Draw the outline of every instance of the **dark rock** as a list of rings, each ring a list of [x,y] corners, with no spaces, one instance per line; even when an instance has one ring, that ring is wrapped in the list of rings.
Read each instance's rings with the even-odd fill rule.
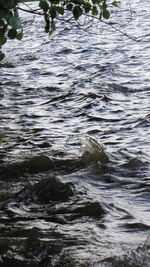
[[[47,179],[41,181],[37,184],[35,186],[32,190],[36,193],[37,197],[38,200],[42,202],[47,203],[51,200],[56,201],[60,201],[58,200],[64,201],[68,199],[70,197],[74,195],[73,186],[71,183],[63,183],[57,178],[53,176]]]
[[[88,202],[89,203],[81,204],[83,205],[78,207],[74,209],[73,209],[72,213],[78,214],[80,216],[85,216],[98,217],[102,217],[100,216],[104,215],[104,211],[99,203],[97,202],[92,203]]]
[[[53,167],[54,167],[54,163],[53,162],[49,157],[42,155],[41,156],[37,156],[32,158],[27,161],[23,162],[23,165],[25,169],[29,172],[34,173],[42,171],[46,171]]]
[[[49,178],[43,179],[39,182],[31,186],[28,186],[24,188],[14,196],[15,200],[19,203],[20,201],[22,202],[29,203],[34,202],[39,203],[48,203],[52,201],[65,201],[70,197],[74,195],[73,184],[71,183],[62,183],[58,178],[54,176],[50,176]]]

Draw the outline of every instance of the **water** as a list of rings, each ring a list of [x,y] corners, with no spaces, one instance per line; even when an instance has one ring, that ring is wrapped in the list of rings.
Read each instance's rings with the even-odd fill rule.
[[[41,19],[22,14],[24,26],[24,40],[20,42],[10,42],[5,48],[7,55],[3,66],[0,70],[0,90],[5,96],[0,104],[1,131],[3,135],[3,142],[0,149],[0,160],[1,164],[0,173],[1,178],[0,183],[0,266],[53,266],[76,267],[80,266],[101,267],[105,266],[126,267],[150,266],[150,239],[149,235],[150,225],[150,118],[150,80],[149,75],[150,37],[143,38],[141,42],[136,42],[119,34],[110,27],[103,24],[98,27],[96,23],[90,31],[92,35],[69,25],[59,26],[55,34],[49,39],[43,31]],[[124,0],[123,12],[118,12],[118,27],[132,36],[140,36],[149,32],[150,23],[149,18],[150,6],[148,1],[134,1],[131,5],[132,12],[129,11],[130,7]],[[112,20],[116,21],[115,16]]]

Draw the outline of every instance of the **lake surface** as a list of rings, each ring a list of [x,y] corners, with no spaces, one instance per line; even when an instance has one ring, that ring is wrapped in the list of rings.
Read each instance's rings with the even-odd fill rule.
[[[21,14],[24,27],[24,39],[20,42],[15,41],[9,43],[5,46],[6,58],[0,71],[0,91],[4,96],[0,103],[0,131],[4,135],[0,150],[0,266],[8,266],[87,267],[146,267],[150,266],[150,64],[150,35],[138,42],[124,36],[109,26],[95,22],[92,28],[81,30],[72,25],[58,23],[58,28],[50,39],[43,31],[43,23],[42,18],[34,18],[28,14]],[[119,21],[114,26],[133,37],[140,36],[150,33],[150,5],[148,1],[133,0],[130,5],[125,0],[121,11],[115,13],[112,22]]]

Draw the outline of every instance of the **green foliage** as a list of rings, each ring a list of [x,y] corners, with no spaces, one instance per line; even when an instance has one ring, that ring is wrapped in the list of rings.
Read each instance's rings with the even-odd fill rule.
[[[5,54],[0,51],[0,61],[2,61],[4,59],[5,55]]]
[[[102,14],[105,19],[109,19],[110,15],[110,12],[106,9],[102,11]]]
[[[117,7],[119,7],[118,3],[119,5],[118,1],[114,1],[110,4],[112,4],[112,6]]]
[[[73,15],[75,20],[78,20],[79,18],[82,14],[82,10],[80,6],[75,6],[73,9]]]
[[[39,6],[43,11],[47,12],[49,8],[49,4],[44,0],[42,0],[39,2]]]
[[[0,0],[0,60],[1,62],[4,58],[5,57],[4,53],[2,53],[1,49],[3,45],[7,42],[7,39],[15,39],[21,40],[23,35],[22,32],[22,28],[20,20],[18,13],[17,7],[18,3],[18,0]]]
[[[116,0],[58,0],[37,0],[39,7],[41,11],[37,9],[33,10],[30,10],[30,13],[43,15],[45,22],[45,31],[51,35],[55,30],[55,23],[60,17],[66,19],[65,15],[68,11],[76,21],[79,20],[82,15],[88,16],[99,19],[106,19],[106,20],[110,18],[110,8],[114,7],[118,7],[118,1]],[[7,42],[7,39],[14,39],[21,40],[23,37],[23,31],[20,20],[18,12],[20,8],[19,3],[25,0],[0,0],[0,61],[4,60],[5,55],[1,50],[2,46]]]

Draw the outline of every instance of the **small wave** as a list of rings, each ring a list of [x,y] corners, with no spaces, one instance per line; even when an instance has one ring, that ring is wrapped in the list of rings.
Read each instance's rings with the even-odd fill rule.
[[[112,99],[106,95],[104,95],[101,100],[105,102],[109,102],[113,100]]]
[[[108,85],[109,89],[109,90],[114,91],[120,92],[125,94],[129,92],[129,88],[125,86],[119,84],[113,83],[112,83]]]
[[[126,223],[120,226],[126,229],[126,231],[130,232],[129,231],[133,232],[131,231],[135,232],[133,231],[139,231],[137,232],[142,231],[150,230],[150,225],[147,225],[143,223]]]
[[[3,237],[3,245],[0,241],[0,251],[1,253],[0,266],[62,266],[66,267],[65,262],[61,260],[61,256],[66,249],[71,251],[70,258],[72,260],[71,255],[75,249],[78,256],[79,256],[85,245],[89,246],[90,242],[95,242],[95,237],[93,238],[93,230],[91,226],[91,223],[99,222],[101,218],[103,218],[105,211],[99,202],[92,199],[88,194],[88,193],[71,183],[63,182],[55,176],[50,176],[45,178],[36,183],[26,186],[20,191],[10,198],[4,203],[2,212],[4,212],[0,219],[0,221],[2,228],[1,233]],[[56,265],[53,263],[56,258],[64,264]],[[9,237],[7,236],[9,228]],[[68,252],[67,259],[68,261],[69,254]],[[8,227],[5,227],[6,222]],[[73,264],[72,266],[77,266]]]
[[[92,115],[88,116],[88,121],[92,122],[90,121],[94,122],[92,121],[96,122],[94,121],[101,122],[101,121],[108,122],[118,122],[119,124],[120,118],[112,118],[110,119],[109,117],[105,117],[91,116]]]
[[[124,163],[120,166],[128,169],[136,169],[140,167],[144,167],[145,165],[145,163],[141,160],[137,158],[131,158],[129,159]]]
[[[62,102],[66,101],[66,98],[71,95],[70,94],[68,91],[67,93],[59,95],[60,96],[56,96],[49,100],[41,104],[42,105],[46,105],[50,103],[53,104],[57,103],[59,102],[57,101]]]
[[[148,233],[148,236],[144,244],[134,249],[126,251],[124,255],[118,257],[118,256],[111,257],[104,259],[105,260],[101,262],[100,265],[96,264],[93,266],[91,267],[150,267],[150,247],[148,242],[147,244],[147,239],[148,241],[150,236]]]
[[[89,136],[88,136],[80,141],[82,141],[82,154],[74,158],[73,157],[69,158],[53,157],[54,156],[40,155],[34,156],[26,160],[15,163],[10,164],[5,166],[1,166],[0,171],[0,176],[2,180],[8,179],[15,179],[27,173],[32,173],[30,174],[49,171],[65,171],[65,173],[79,169],[81,169],[90,164],[96,163],[100,166],[105,165],[109,162],[109,158],[102,145],[101,145],[93,138]],[[43,143],[40,147],[48,147],[51,145],[48,143]]]
[[[57,52],[58,55],[62,55],[60,54],[65,55],[63,54],[67,55],[71,53],[72,53],[72,49],[67,47],[63,47],[60,51]]]
[[[21,202],[32,202],[41,203],[39,202],[45,203],[45,204],[50,202],[51,201],[66,201],[68,198],[73,196],[74,195],[73,184],[71,183],[63,183],[58,179],[54,176],[50,176],[49,178],[42,180],[31,187],[27,186],[27,187],[22,189],[19,193],[15,195],[15,199],[16,199],[18,203]]]
[[[149,127],[150,119],[150,113],[149,113],[143,117],[138,118],[135,122],[134,124],[134,128],[137,127]]]
[[[19,192],[14,194],[14,196],[7,200],[4,206],[11,221],[13,217],[20,220],[22,217],[23,221],[26,218],[32,219],[41,218],[50,220],[59,222],[59,218],[64,218],[63,222],[71,220],[82,217],[82,216],[98,218],[104,215],[105,212],[100,203],[96,201],[89,197],[87,191],[85,193],[85,189],[80,187],[80,191],[76,185],[70,182],[63,182],[54,175],[49,175],[49,178],[44,178],[37,182],[32,183],[24,187]],[[37,211],[35,214],[35,210]],[[1,217],[1,221],[3,220]]]
[[[13,163],[9,165],[1,167],[0,172],[1,179],[13,179],[17,177],[21,176],[27,173],[36,174],[34,173],[45,172],[51,170],[56,170],[60,171],[61,170],[65,170],[65,172],[79,168],[81,168],[86,165],[86,161],[81,157],[73,159],[67,159],[50,157],[45,155],[39,155],[33,157],[17,163]]]
[[[85,136],[87,137],[83,140],[83,156],[82,156],[84,160],[89,161],[96,162],[101,165],[102,164],[107,164],[109,162],[109,158],[102,145],[98,143],[95,139],[89,136]]]

